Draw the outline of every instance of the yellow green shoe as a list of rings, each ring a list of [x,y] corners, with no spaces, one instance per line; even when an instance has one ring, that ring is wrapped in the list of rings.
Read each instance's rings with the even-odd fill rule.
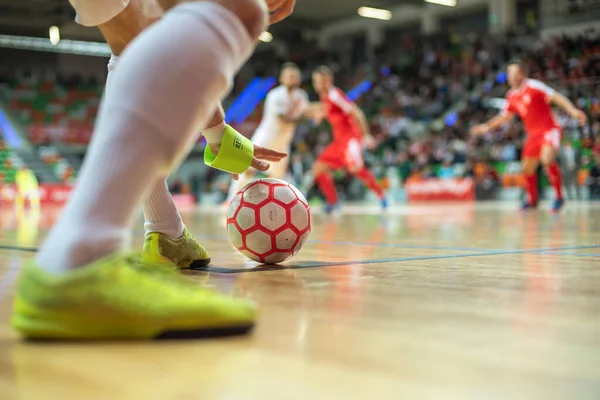
[[[133,257],[120,254],[113,254],[88,265],[62,274],[49,274],[38,267],[35,262],[29,262],[23,267],[15,296],[12,326],[29,339],[95,340],[124,339],[180,338],[218,336],[249,333],[254,324],[256,310],[253,303],[232,298],[206,289],[173,269],[142,265]]]
[[[171,239],[166,235],[161,233],[155,232],[148,233],[145,238],[141,256],[142,263],[149,264],[166,264],[171,265],[175,264],[180,268],[200,268],[205,267],[210,264],[211,259],[207,250],[201,245],[196,240],[186,228],[181,237],[177,239]]]

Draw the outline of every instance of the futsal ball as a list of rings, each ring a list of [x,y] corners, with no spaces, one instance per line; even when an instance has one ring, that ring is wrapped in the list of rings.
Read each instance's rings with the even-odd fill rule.
[[[282,180],[267,178],[251,182],[239,191],[229,205],[227,217],[227,231],[232,244],[244,255],[250,259],[261,263],[270,264],[283,262],[298,253],[306,241],[311,231],[311,221],[308,203],[300,191],[292,185]]]

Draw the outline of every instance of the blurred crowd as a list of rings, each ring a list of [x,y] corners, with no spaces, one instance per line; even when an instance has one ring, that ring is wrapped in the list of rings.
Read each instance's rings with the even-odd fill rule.
[[[397,180],[400,185],[410,179],[447,179],[470,177],[489,186],[519,186],[519,160],[524,138],[523,127],[518,120],[476,140],[469,137],[470,127],[491,117],[502,108],[504,96],[508,90],[504,68],[509,60],[518,58],[527,65],[532,78],[539,79],[565,94],[589,115],[589,124],[581,127],[560,111],[556,115],[565,132],[561,161],[567,186],[572,182],[573,196],[578,196],[580,185],[592,182],[600,164],[600,34],[591,28],[578,36],[558,37],[544,41],[528,36],[509,36],[496,37],[448,32],[436,36],[404,35],[377,48],[369,59],[355,60],[349,64],[326,52],[311,52],[311,57],[290,56],[304,71],[305,88],[316,101],[309,80],[311,68],[324,62],[335,70],[337,85],[347,92],[361,83],[369,82],[369,89],[356,100],[368,116],[373,134],[379,144],[376,150],[368,152],[365,159],[387,186],[390,180]],[[12,84],[11,91],[0,89],[0,99],[23,115],[22,123],[68,124],[70,141],[89,140],[89,135],[83,127],[92,124],[103,84],[100,80],[76,80],[57,77],[53,88],[23,86],[24,80]],[[290,174],[298,184],[310,187],[309,169],[316,156],[331,138],[327,124],[316,125],[307,121],[299,125],[291,157]],[[212,171],[194,175],[193,182],[173,182],[175,191],[186,191],[190,187],[201,188],[193,191],[225,191],[226,178]],[[226,104],[239,93],[253,74],[273,75],[279,63],[263,55],[252,58],[252,74],[244,77],[244,71],[237,77],[233,92]],[[39,154],[48,162],[53,162],[73,176],[72,168],[66,163],[56,163],[57,154],[45,135],[33,142],[39,145]],[[255,125],[260,118],[261,106],[249,118]],[[32,92],[45,94],[43,99],[30,99]],[[343,173],[337,181],[345,183]]]
[[[565,132],[561,160],[568,184],[573,183],[573,193],[593,176],[595,166],[600,165],[600,36],[592,29],[574,37],[559,37],[543,42],[518,40],[509,36],[501,38],[483,38],[473,35],[445,35],[426,39],[406,37],[400,46],[383,47],[378,50],[376,67],[358,67],[358,76],[372,80],[373,87],[357,101],[370,118],[372,131],[380,144],[379,148],[367,158],[383,178],[391,168],[395,169],[400,180],[416,179],[473,177],[482,182],[492,182],[506,186],[519,186],[519,181],[510,177],[519,173],[519,161],[524,139],[524,130],[519,120],[475,140],[469,136],[469,127],[489,119],[502,108],[504,96],[508,90],[504,68],[510,59],[520,59],[528,66],[531,78],[540,79],[566,95],[589,115],[589,124],[581,127],[558,109],[556,115]],[[300,127],[295,147],[307,167],[328,139],[326,126],[312,127],[308,124]]]

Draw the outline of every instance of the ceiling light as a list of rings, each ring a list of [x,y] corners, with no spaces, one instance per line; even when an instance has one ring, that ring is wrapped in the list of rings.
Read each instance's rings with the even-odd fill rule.
[[[358,15],[366,18],[370,18],[384,20],[390,20],[392,16],[391,11],[383,9],[374,8],[368,7],[360,7],[357,11]]]
[[[51,44],[47,38],[15,36],[5,35],[0,34],[0,48],[10,48],[35,51],[41,51],[58,53],[105,57],[110,57],[111,53],[111,49],[106,43],[96,42],[91,42],[68,40],[61,40],[55,45]]]
[[[51,26],[49,29],[49,38],[50,42],[52,45],[56,45],[59,43],[60,39],[60,31],[58,27],[56,26]]]
[[[266,31],[264,31],[260,34],[259,39],[261,41],[267,43],[272,41],[273,40],[273,36],[270,32]]]
[[[424,0],[425,2],[435,4],[451,7],[453,7],[457,5],[457,0]]]

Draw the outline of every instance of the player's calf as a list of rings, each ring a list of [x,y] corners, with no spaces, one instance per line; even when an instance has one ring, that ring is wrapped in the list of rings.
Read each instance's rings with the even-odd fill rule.
[[[562,185],[562,172],[560,166],[556,161],[558,149],[552,145],[547,144],[542,147],[541,154],[541,162],[545,169],[551,185],[554,189],[556,194],[556,200],[553,205],[552,209],[554,212],[558,212],[564,204],[564,200]]]

